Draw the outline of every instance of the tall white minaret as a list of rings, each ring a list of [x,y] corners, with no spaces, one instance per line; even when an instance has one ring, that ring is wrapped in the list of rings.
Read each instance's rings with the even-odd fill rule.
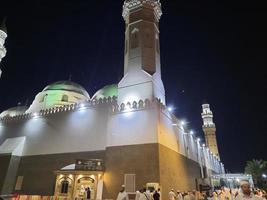
[[[213,154],[214,154],[219,158],[220,158],[218,148],[216,136],[216,127],[214,122],[213,121],[213,114],[211,110],[210,109],[210,105],[208,104],[203,104],[202,107],[202,112],[203,126],[202,126],[205,136],[206,144],[207,146]]]
[[[4,46],[5,41],[7,37],[7,30],[5,25],[5,21],[4,19],[2,25],[0,25],[0,64],[3,57],[5,57],[6,54],[6,50]],[[0,79],[1,77],[2,71],[0,67]],[[0,66],[1,68],[1,64]]]
[[[161,5],[159,0],[125,0],[123,7],[123,15],[126,27],[125,34],[125,53],[124,72],[124,76],[119,84],[118,97],[119,103],[125,103],[129,102],[156,98],[160,99],[163,104],[165,104],[165,91],[161,77],[160,54],[159,29],[159,21],[162,14]]]

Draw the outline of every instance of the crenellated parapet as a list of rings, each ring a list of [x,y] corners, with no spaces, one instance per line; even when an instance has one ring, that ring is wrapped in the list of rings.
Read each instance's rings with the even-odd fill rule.
[[[114,113],[118,113],[129,112],[141,110],[145,109],[156,108],[154,107],[160,104],[160,103],[158,99],[155,99],[151,100],[147,99],[143,100],[141,99],[138,101],[128,102],[125,104],[126,103],[122,103],[119,105],[118,103],[113,105],[111,111]]]
[[[50,109],[40,110],[39,112],[31,113],[26,113],[18,115],[12,117],[8,116],[1,118],[0,117],[0,121],[4,121],[6,122],[25,119],[26,120],[31,118],[35,118],[43,116],[53,115],[59,113],[70,112],[74,112],[82,109],[84,110],[88,109],[105,108],[109,111],[114,114],[116,113],[131,112],[147,109],[154,108],[158,106],[159,107],[163,110],[164,110],[168,109],[157,99],[150,100],[148,99],[130,102],[129,102],[125,104],[123,103],[119,105],[116,96],[112,97],[96,99],[95,99],[84,102],[61,106],[49,108]]]
[[[0,121],[7,122],[21,120],[25,120],[38,117],[51,115],[59,113],[70,112],[74,112],[78,110],[85,109],[90,109],[94,108],[107,107],[107,108],[112,107],[112,106],[117,104],[117,97],[115,96],[113,97],[103,98],[90,100],[83,102],[67,105],[49,108],[50,109],[41,110],[38,112],[30,113],[26,113],[19,115],[18,115],[11,117],[7,116],[2,118],[0,118]]]
[[[161,4],[159,0],[125,0],[123,7],[123,12],[122,16],[123,16],[125,20],[126,18],[129,14],[130,10],[135,9],[142,6],[146,6],[155,10],[155,13],[158,19],[159,20],[162,14]]]

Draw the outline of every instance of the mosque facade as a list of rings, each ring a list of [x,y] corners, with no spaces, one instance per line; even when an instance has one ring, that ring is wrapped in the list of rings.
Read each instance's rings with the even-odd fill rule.
[[[150,187],[161,188],[163,197],[167,197],[168,190],[175,188],[182,190],[188,190],[197,189],[202,182],[208,181],[212,175],[224,173],[224,167],[217,155],[204,145],[200,144],[200,140],[195,137],[182,120],[177,118],[166,106],[165,91],[161,76],[159,30],[159,22],[162,14],[161,5],[158,0],[125,0],[123,7],[123,16],[126,25],[125,36],[125,53],[124,76],[119,83],[105,86],[92,96],[79,84],[69,81],[60,81],[46,86],[35,98],[29,107],[14,107],[2,112],[0,118],[0,194],[8,194],[15,193],[33,195],[54,195],[60,198],[81,199],[86,188],[91,188],[91,199],[115,199],[123,183],[130,195],[145,185]],[[0,37],[0,50],[3,43]]]

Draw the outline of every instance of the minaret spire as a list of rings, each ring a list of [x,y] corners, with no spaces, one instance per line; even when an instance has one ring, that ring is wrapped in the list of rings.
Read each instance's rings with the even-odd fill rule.
[[[159,29],[159,21],[162,14],[161,5],[158,0],[125,0],[123,7],[123,18],[124,18],[126,27],[125,32],[125,53],[124,72],[124,76],[119,85],[119,90],[118,101],[121,103],[127,103],[127,101],[138,101],[141,99],[150,99],[157,98],[161,100],[164,105],[165,103],[165,92],[161,77],[160,52]]]
[[[5,17],[0,26],[0,64],[3,57],[4,58],[6,54],[6,50],[4,46],[5,41],[7,37],[6,19]],[[0,79],[1,77],[2,71],[0,67]]]
[[[214,122],[213,121],[213,114],[210,108],[210,105],[206,103],[202,105],[202,112],[203,126],[202,126],[205,137],[207,147],[209,148],[211,152],[219,158],[220,158],[218,148],[216,136],[216,127]]]

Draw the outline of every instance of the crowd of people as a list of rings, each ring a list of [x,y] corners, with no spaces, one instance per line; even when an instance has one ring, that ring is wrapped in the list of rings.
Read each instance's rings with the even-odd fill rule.
[[[169,192],[168,197],[168,199],[163,199],[163,197],[161,197],[161,193],[160,189],[153,191],[148,190],[144,188],[136,192],[135,200],[267,200],[267,195],[265,191],[264,190],[256,189],[251,188],[251,186],[249,182],[245,181],[241,181],[239,189],[231,189],[224,187],[219,188],[221,189],[216,189],[212,191],[202,191],[202,192],[194,190],[192,191],[176,191],[173,189]],[[125,186],[123,185],[121,190],[117,198],[117,200],[129,200],[129,196],[125,190]]]

